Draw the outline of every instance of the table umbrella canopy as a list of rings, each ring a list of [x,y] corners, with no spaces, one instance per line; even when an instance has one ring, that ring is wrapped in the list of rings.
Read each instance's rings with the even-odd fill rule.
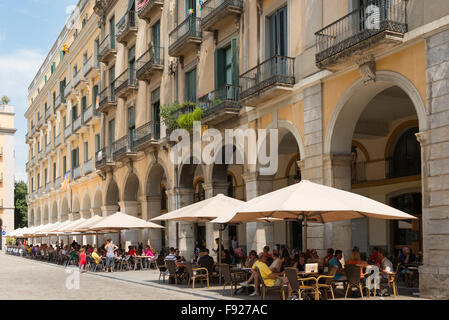
[[[47,234],[52,235],[57,235],[64,234],[64,229],[79,220],[73,221],[68,220],[63,222],[59,225],[51,228],[48,230]]]
[[[65,233],[69,233],[76,232],[73,230],[81,224],[83,223],[88,219],[82,218],[79,219],[72,221],[73,222],[69,224],[64,227],[59,228],[58,230],[63,232]]]
[[[232,211],[244,204],[246,202],[228,197],[222,194],[219,194],[211,198],[198,202],[151,219],[151,221],[171,220],[175,221],[198,222],[208,222],[218,217],[226,216]]]
[[[103,219],[89,228],[90,231],[113,230],[141,229],[152,228],[164,228],[164,227],[148,221],[126,214],[122,212],[118,212],[114,214]]]
[[[106,218],[103,217],[98,215],[94,215],[94,216],[86,220],[82,223],[75,227],[73,231],[78,232],[85,232],[89,231],[89,228]]]
[[[51,230],[60,226],[61,224],[61,222],[57,222],[57,223],[48,224],[43,228],[42,228],[34,233],[35,236],[46,236],[50,230]]]
[[[301,216],[307,217],[307,221],[323,223],[354,219],[364,217],[383,219],[395,219],[399,220],[406,219],[417,219],[411,215],[379,202],[357,194],[304,180],[299,183],[286,187],[252,199],[235,210],[235,211],[211,221],[213,223],[240,223],[253,221],[258,218],[279,218],[284,220],[293,219],[297,220]]]
[[[32,227],[27,230],[23,233],[24,236],[29,237],[35,237],[36,233],[45,228],[49,226],[49,224],[45,224],[47,225],[43,225]]]
[[[20,231],[23,229],[21,228],[13,230],[6,235],[9,237],[13,237],[20,233]]]

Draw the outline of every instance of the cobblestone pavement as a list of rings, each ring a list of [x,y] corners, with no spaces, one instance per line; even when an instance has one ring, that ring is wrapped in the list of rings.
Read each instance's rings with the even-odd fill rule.
[[[223,299],[246,300],[259,300],[259,297],[249,297],[245,295],[230,297],[229,285],[222,296],[222,286],[214,285],[209,288],[199,288],[199,281],[195,289],[187,288],[185,284],[176,286],[158,282],[159,272],[155,270],[145,271],[134,271],[107,273],[102,272],[92,273],[84,273],[79,275],[79,290],[75,281],[76,275],[73,271],[78,268],[70,268],[66,269],[61,266],[0,253],[0,285],[4,289],[0,291],[0,300],[11,299],[88,300],[98,299],[107,300],[113,299],[124,300],[205,300]],[[368,300],[393,300],[398,299],[415,300],[419,298],[409,296],[401,296],[397,297],[372,297]],[[266,297],[270,299],[279,299],[279,294]]]

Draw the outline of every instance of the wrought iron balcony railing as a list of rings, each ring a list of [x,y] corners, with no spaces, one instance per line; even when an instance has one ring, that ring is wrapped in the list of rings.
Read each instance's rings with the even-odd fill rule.
[[[71,124],[69,124],[64,130],[64,138],[67,139],[72,133]]]
[[[149,49],[143,54],[138,58],[136,65],[136,71],[137,69],[136,75],[137,79],[142,80],[149,80],[153,72],[157,70],[163,70],[164,60],[164,48],[159,46],[155,46],[151,45]]]
[[[99,57],[101,61],[105,61],[107,59],[109,55],[115,53],[116,51],[115,37],[110,37],[110,35],[107,35],[103,40],[100,45],[99,50]]]
[[[81,168],[79,165],[78,167],[72,168],[72,177],[73,179],[77,179],[81,177]]]
[[[98,111],[92,106],[94,105],[91,105],[84,111],[83,116],[83,123],[86,123],[91,120],[94,116],[98,116]]]
[[[222,87],[207,94],[199,98],[198,101],[201,106],[203,110],[203,118],[220,110],[225,109],[234,109],[238,111],[241,107],[239,103],[239,87],[237,86],[227,84]]]
[[[132,10],[128,10],[124,15],[119,21],[116,26],[117,33],[116,36],[118,42],[122,42],[126,43],[128,38],[130,37],[137,32],[136,16],[136,12]]]
[[[43,118],[41,115],[38,119],[37,123],[37,127],[41,127],[43,123]]]
[[[54,181],[54,189],[59,189],[61,185],[61,177],[57,177]]]
[[[81,116],[78,116],[77,118],[73,120],[72,125],[73,132],[77,132],[80,129],[81,125]]]
[[[154,11],[155,13],[157,8],[163,9],[162,8],[164,4],[164,0],[140,0],[142,1],[138,1],[137,7],[138,13],[139,18],[144,19],[148,21],[150,21],[151,16]]]
[[[45,149],[45,153],[47,154],[52,150],[51,145],[51,143],[47,143],[49,144],[46,144]]]
[[[353,47],[364,43],[365,46],[371,46],[370,42],[365,43],[364,41],[384,32],[390,32],[396,34],[403,34],[408,31],[407,20],[407,0],[369,0],[367,5],[361,7],[322,29],[316,32],[316,61],[318,65],[323,61],[329,58],[342,53],[348,49],[352,49],[345,54],[351,55],[356,48]]]
[[[113,164],[112,152],[112,148],[110,147],[106,148],[106,147],[98,151],[95,155],[95,164],[96,168],[100,168],[105,166],[109,164]]]
[[[65,97],[60,95],[59,95],[56,97],[55,104],[56,109],[63,105],[65,102]]]
[[[85,84],[86,80],[84,76],[84,72],[80,72],[82,71],[80,70],[74,75],[73,80],[73,85],[75,88],[84,81]]]
[[[241,14],[243,7],[243,0],[208,0],[203,3],[201,13],[201,22],[202,28],[208,30],[214,26],[217,22],[221,21],[224,17],[229,17],[233,14]]]
[[[83,174],[86,175],[92,172],[93,170],[93,159],[89,159],[89,160],[84,162],[83,167]]]
[[[200,42],[202,38],[201,23],[201,19],[197,17],[188,16],[185,20],[178,25],[169,35],[169,55],[176,55],[176,48],[182,46],[184,42],[191,38],[195,39]]]
[[[121,95],[123,91],[125,91],[128,89],[132,88],[136,88],[137,85],[136,72],[135,68],[129,69],[131,68],[127,68],[127,69],[115,79],[115,92],[117,95]]]
[[[101,111],[107,108],[107,106],[116,105],[117,101],[115,93],[115,82],[114,82],[110,85],[112,86],[107,87],[101,91],[100,95],[99,104],[99,111]]]
[[[68,82],[64,89],[64,98],[67,98],[70,94],[72,91],[72,87],[70,83],[71,82]]]
[[[50,117],[52,113],[52,109],[51,108],[47,108],[45,111],[45,120],[47,121]]]
[[[113,152],[113,158],[114,160],[118,159],[123,156],[130,153],[134,153],[135,152],[134,148],[135,140],[135,136],[125,135],[125,136],[115,141],[112,148]]]
[[[239,81],[241,88],[240,99],[244,99],[255,94],[258,94],[265,89],[274,85],[281,85],[292,86],[295,84],[294,65],[295,58],[275,55],[246,72],[240,76]]]
[[[83,66],[83,73],[84,77],[87,77],[90,72],[95,69],[98,70],[99,70],[100,66],[98,58],[96,55],[92,55]]]
[[[134,145],[136,150],[141,149],[150,144],[152,143],[150,142],[155,140],[161,138],[156,136],[155,134],[157,130],[155,130],[155,124],[151,121],[150,121],[136,129],[136,133]]]
[[[54,142],[54,146],[55,148],[59,146],[61,144],[62,140],[61,133],[59,133],[59,134],[55,136]]]

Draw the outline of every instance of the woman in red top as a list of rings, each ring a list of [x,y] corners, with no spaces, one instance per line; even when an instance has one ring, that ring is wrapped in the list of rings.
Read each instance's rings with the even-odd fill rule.
[[[80,250],[80,256],[79,263],[80,271],[82,274],[84,267],[86,267],[86,273],[87,271],[87,262],[85,250],[86,249],[82,248]]]

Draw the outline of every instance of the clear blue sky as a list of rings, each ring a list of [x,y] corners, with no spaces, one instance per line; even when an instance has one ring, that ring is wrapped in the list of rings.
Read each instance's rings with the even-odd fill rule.
[[[26,121],[24,117],[27,107],[28,87],[62,29],[77,0],[0,0],[0,96],[5,95],[9,96],[12,104],[15,108],[15,125],[17,130],[15,137],[15,180],[26,180],[25,164],[28,159],[28,148],[25,142],[25,135],[27,131]]]

